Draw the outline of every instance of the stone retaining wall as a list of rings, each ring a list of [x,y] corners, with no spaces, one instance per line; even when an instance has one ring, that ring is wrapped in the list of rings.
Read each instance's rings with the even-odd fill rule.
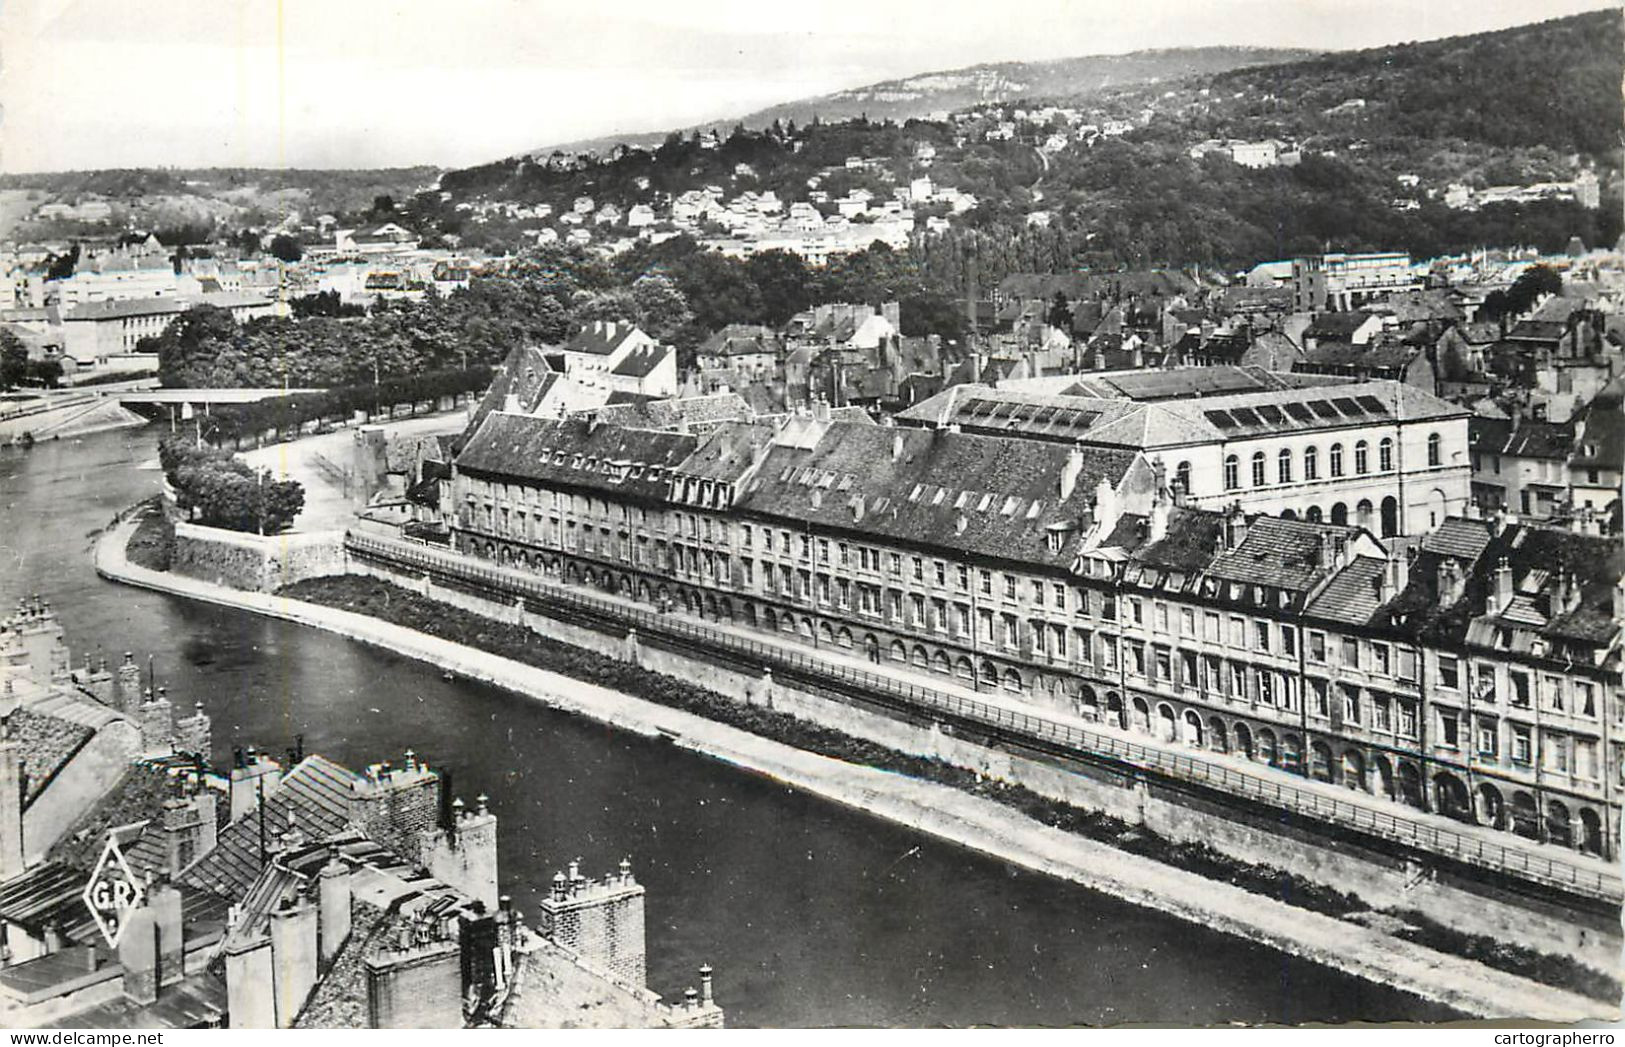
[[[1144,827],[1173,842],[1203,844],[1238,861],[1275,868],[1355,896],[1374,910],[1419,910],[1446,926],[1555,955],[1567,955],[1602,972],[1618,971],[1622,941],[1618,915],[1577,909],[1466,878],[1437,863],[1412,860],[1294,822],[1275,811],[1255,810],[1102,767],[1057,764],[870,710],[802,690],[772,678],[676,652],[642,638],[632,641],[425,580],[352,560],[349,572],[370,575],[410,588],[443,603],[529,629],[562,642],[637,663],[643,668],[685,679],[704,679],[706,688],[744,703],[761,704],[911,755],[929,757],[1027,788],[1043,796]]]
[[[341,532],[335,531],[264,536],[182,522],[175,525],[175,547],[171,571],[206,582],[247,591],[268,592],[307,578],[342,573],[346,567]]]

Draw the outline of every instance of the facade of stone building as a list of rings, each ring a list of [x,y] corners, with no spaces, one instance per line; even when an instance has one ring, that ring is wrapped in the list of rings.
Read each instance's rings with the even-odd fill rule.
[[[750,440],[736,426],[703,438],[532,420],[493,414],[456,462],[445,508],[457,550],[702,616],[757,628],[1000,694],[1033,706],[1260,762],[1409,805],[1602,854],[1614,853],[1625,740],[1617,647],[1620,554],[1600,539],[1440,515],[1415,542],[1385,544],[1360,525],[1204,509],[1163,470],[1136,451],[935,430],[858,427],[798,417]],[[1428,452],[1426,429],[1406,438]]]

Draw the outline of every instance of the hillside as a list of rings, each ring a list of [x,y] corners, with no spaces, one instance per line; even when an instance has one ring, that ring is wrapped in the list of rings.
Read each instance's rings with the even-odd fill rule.
[[[866,116],[871,120],[900,122],[944,114],[981,104],[1030,97],[1083,97],[1108,88],[1137,84],[1151,84],[1198,75],[1302,60],[1317,53],[1305,50],[1238,47],[1209,47],[1147,50],[1118,55],[1098,55],[1046,61],[987,63],[958,69],[928,72],[765,108],[732,120],[717,121],[682,129],[684,133],[714,129],[725,131],[736,124],[759,131],[775,123],[835,122]],[[535,151],[602,152],[620,144],[643,148],[660,143],[665,132],[609,136],[541,147]]]
[[[1562,175],[1573,153],[1616,168],[1624,116],[1620,87],[1625,65],[1625,22],[1618,11],[1601,11],[1487,33],[1321,56],[1267,67],[1229,70],[1168,87],[1129,86],[1096,94],[1089,99],[1124,112],[1154,111],[1153,127],[1195,137],[1272,138],[1304,144],[1321,153],[1365,153],[1371,162],[1413,162],[1416,174],[1467,178],[1478,173],[1486,183]]]
[[[294,217],[311,224],[320,214],[347,215],[368,209],[379,196],[405,199],[433,180],[438,172],[432,167],[375,170],[214,168],[210,169],[120,169],[0,175],[0,234],[24,241],[105,235],[129,227],[158,231],[161,240],[171,245],[203,242],[220,229],[231,233],[243,228],[269,228]],[[111,213],[96,222],[38,218],[35,213],[42,204],[59,203],[74,205],[90,201],[105,202]]]

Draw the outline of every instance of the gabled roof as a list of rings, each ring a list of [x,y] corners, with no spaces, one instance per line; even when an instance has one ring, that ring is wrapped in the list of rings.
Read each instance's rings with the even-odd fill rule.
[[[587,325],[579,332],[563,344],[562,349],[572,352],[603,356],[613,355],[628,338],[641,333],[635,326],[616,322],[596,321]]]
[[[351,798],[359,775],[321,756],[311,754],[289,772],[264,804],[265,825],[277,833],[294,823],[307,838],[320,839],[341,831],[349,821]],[[242,817],[221,830],[216,847],[180,875],[179,882],[234,899],[243,897],[265,867],[260,845],[260,818],[256,815]]]
[[[1306,590],[1333,568],[1326,555],[1326,536],[1351,545],[1361,533],[1361,528],[1259,515],[1250,521],[1244,538],[1234,551],[1217,553],[1207,573],[1215,578],[1296,591]]]
[[[668,346],[651,345],[629,352],[610,372],[616,376],[641,378],[646,377],[659,367],[671,356],[675,353],[675,349]]]

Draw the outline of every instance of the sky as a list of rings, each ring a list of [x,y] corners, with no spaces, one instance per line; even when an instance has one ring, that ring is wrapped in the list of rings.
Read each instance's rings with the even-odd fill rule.
[[[573,0],[0,0],[0,172],[147,166],[352,167],[474,164],[551,144],[615,133],[659,130],[738,116],[767,105],[916,73],[974,64],[1219,44],[1345,49],[1489,30],[1609,6],[1610,0],[1184,0],[829,0]]]

